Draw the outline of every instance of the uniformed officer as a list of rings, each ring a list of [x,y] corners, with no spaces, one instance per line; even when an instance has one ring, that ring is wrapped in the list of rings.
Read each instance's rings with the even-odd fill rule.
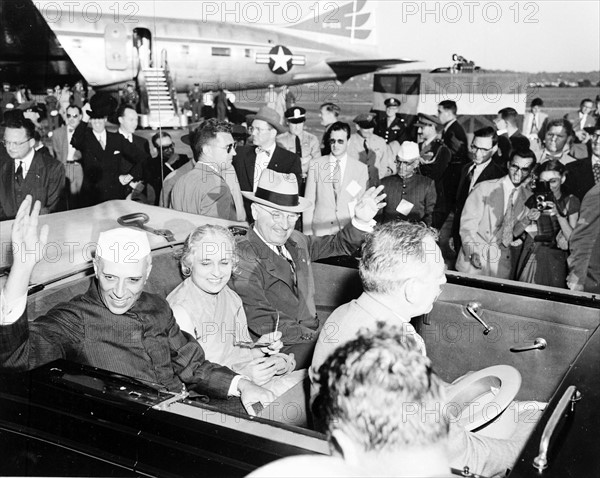
[[[288,124],[289,131],[278,136],[276,140],[279,146],[297,154],[301,158],[302,168],[302,178],[305,179],[308,172],[310,160],[321,156],[319,141],[316,136],[304,130],[306,119],[306,110],[301,107],[295,106],[286,110],[284,114]]]
[[[398,113],[401,102],[396,98],[391,97],[386,99],[384,102],[386,108],[385,117],[379,119],[375,128],[374,133],[384,139],[388,143],[394,141],[398,141],[400,144],[408,139],[408,128],[404,120],[400,117]]]
[[[191,122],[198,122],[202,116],[203,96],[199,83],[195,83],[192,90],[188,91],[188,97],[191,108],[192,114]]]

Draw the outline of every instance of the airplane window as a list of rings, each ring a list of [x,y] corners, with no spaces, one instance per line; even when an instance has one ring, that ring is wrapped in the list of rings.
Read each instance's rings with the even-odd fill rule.
[[[216,47],[212,47],[212,56],[231,56],[231,50],[230,48]]]
[[[187,55],[189,55],[189,45],[182,45],[182,54]]]
[[[247,48],[246,50],[245,48],[245,57],[247,58],[251,58],[252,56],[252,50]]]

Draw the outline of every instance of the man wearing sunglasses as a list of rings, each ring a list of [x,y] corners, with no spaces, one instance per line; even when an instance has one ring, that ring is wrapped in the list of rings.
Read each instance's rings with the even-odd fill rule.
[[[54,130],[52,137],[52,146],[55,157],[58,160],[64,165],[67,182],[65,186],[66,188],[66,205],[67,209],[74,209],[78,207],[79,195],[83,182],[83,170],[81,164],[81,152],[71,145],[71,140],[75,130],[82,120],[82,111],[77,105],[70,105],[66,111],[66,124]]]
[[[366,190],[368,179],[368,171],[367,166],[348,154],[348,143],[351,133],[350,125],[343,122],[335,122],[329,129],[329,142],[331,153],[327,155],[311,160],[308,171],[305,196],[313,205],[303,213],[303,232],[309,235],[313,234],[319,236],[336,233],[349,223],[352,217],[351,207],[353,208],[358,195]]]
[[[526,214],[525,203],[532,193],[528,186],[527,181],[536,163],[536,156],[530,149],[521,151],[513,151],[508,162],[508,174],[500,178],[482,182],[476,186],[467,198],[460,221],[460,234],[462,241],[462,247],[456,260],[456,269],[462,272],[511,280],[513,265],[516,261],[517,245],[514,239],[524,232],[524,228],[519,228]]]
[[[232,166],[232,161],[236,153],[236,143],[231,133],[231,125],[227,122],[210,119],[201,125],[197,133],[193,135],[193,143],[191,144],[196,162],[194,169],[180,178],[175,185],[171,194],[171,208],[180,211],[235,221],[244,221],[246,217],[239,184],[235,171]]]

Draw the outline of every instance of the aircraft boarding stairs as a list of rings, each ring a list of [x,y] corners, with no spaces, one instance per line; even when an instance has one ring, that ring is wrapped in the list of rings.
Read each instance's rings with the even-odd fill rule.
[[[157,68],[150,67],[140,70],[145,80],[148,104],[148,126],[154,129],[161,127],[172,127],[176,128],[181,126],[181,122],[174,99],[175,96],[171,94],[168,78],[168,71],[164,68]]]

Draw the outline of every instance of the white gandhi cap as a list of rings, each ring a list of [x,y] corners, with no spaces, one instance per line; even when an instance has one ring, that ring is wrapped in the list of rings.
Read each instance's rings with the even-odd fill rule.
[[[100,233],[98,240],[96,252],[96,257],[100,257],[111,262],[124,264],[137,263],[148,256],[151,251],[148,239],[145,232],[125,227],[110,230]]]

